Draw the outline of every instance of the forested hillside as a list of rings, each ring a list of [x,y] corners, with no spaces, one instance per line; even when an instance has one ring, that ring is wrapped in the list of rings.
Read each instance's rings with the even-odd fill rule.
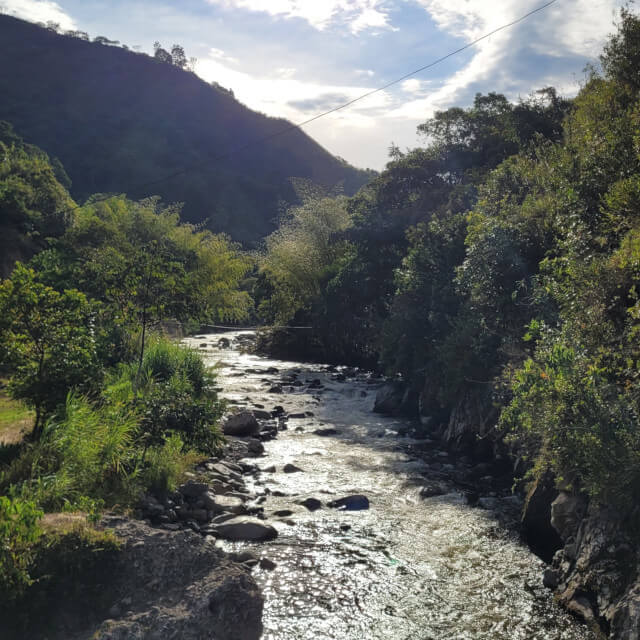
[[[640,184],[640,18],[623,11],[619,31],[609,41],[601,57],[601,70],[590,69],[578,97],[568,102],[547,87],[514,106],[499,94],[478,95],[472,107],[443,110],[419,127],[428,145],[404,154],[396,151],[386,170],[354,198],[312,200],[294,210],[289,221],[268,239],[256,296],[265,321],[315,326],[313,332],[278,332],[268,337],[271,350],[383,367],[388,374],[398,376],[406,391],[403,407],[460,448],[479,453],[489,441],[507,443],[527,463],[518,471],[538,480],[548,471],[596,504],[618,505],[630,526],[638,527],[640,516],[635,498],[640,490],[639,319],[638,297]],[[319,232],[318,218],[332,233]]]
[[[153,57],[120,48],[72,37],[5,15],[0,15],[0,95],[0,119],[10,122],[21,137],[61,161],[72,181],[71,194],[79,203],[95,192],[126,193],[135,199],[158,193],[166,202],[184,202],[183,219],[192,222],[206,221],[211,230],[228,232],[234,239],[251,243],[274,230],[280,201],[295,202],[297,197],[288,180],[292,177],[306,178],[329,189],[341,185],[347,194],[353,194],[370,176],[335,158],[298,128],[218,161],[217,157],[257,139],[265,138],[285,128],[290,123],[251,111],[236,100],[230,92],[204,82],[193,73]],[[187,166],[189,170],[168,180],[160,180]]]

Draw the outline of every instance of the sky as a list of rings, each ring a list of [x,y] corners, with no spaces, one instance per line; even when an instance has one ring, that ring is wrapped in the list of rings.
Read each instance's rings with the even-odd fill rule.
[[[0,11],[36,22],[57,21],[62,29],[87,31],[92,38],[98,34],[150,53],[156,40],[168,49],[176,42],[183,46],[188,56],[197,58],[195,72],[204,79],[232,89],[237,99],[252,109],[298,123],[412,72],[544,4],[546,0],[178,0],[0,0]],[[470,105],[476,93],[500,92],[515,101],[551,84],[563,95],[575,95],[583,81],[585,65],[595,64],[607,36],[615,30],[615,21],[624,0],[557,0],[552,6],[425,71],[338,112],[306,125],[303,129],[329,151],[362,168],[384,169],[392,142],[403,150],[424,144],[415,129],[437,110]]]

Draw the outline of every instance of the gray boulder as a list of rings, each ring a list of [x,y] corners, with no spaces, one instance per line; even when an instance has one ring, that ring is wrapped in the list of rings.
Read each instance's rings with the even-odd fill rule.
[[[271,525],[263,521],[253,517],[247,516],[241,516],[227,520],[216,527],[219,536],[228,540],[235,541],[253,541],[270,540],[277,537],[277,530]]]
[[[260,430],[260,426],[253,412],[249,411],[241,411],[228,417],[223,426],[223,431],[225,435],[236,436],[252,436],[258,434]]]

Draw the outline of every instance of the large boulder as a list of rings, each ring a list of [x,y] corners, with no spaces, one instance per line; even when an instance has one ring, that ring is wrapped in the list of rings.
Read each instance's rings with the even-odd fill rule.
[[[221,537],[233,541],[255,541],[270,540],[277,537],[277,530],[271,525],[263,521],[253,517],[247,516],[240,516],[225,521],[216,527],[217,534]]]
[[[389,382],[379,389],[376,395],[373,412],[391,415],[396,415],[400,413],[405,390],[401,384],[393,382]]]
[[[551,524],[564,542],[574,537],[581,522],[585,514],[587,503],[586,499],[581,495],[565,491],[561,491],[551,505]]]
[[[244,437],[258,434],[260,430],[260,426],[253,412],[249,411],[241,411],[228,417],[223,426],[223,431],[225,435]]]

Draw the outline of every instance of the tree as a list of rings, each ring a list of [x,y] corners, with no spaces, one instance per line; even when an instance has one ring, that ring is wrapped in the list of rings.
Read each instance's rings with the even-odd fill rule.
[[[171,49],[172,63],[176,66],[184,70],[187,66],[188,61],[183,47],[178,44],[174,44]]]
[[[40,437],[46,418],[65,402],[70,389],[91,390],[101,373],[97,360],[94,330],[95,308],[82,293],[74,289],[59,292],[37,281],[35,271],[18,263],[11,276],[0,285],[0,352],[3,361],[12,366],[13,371],[8,390],[13,397],[23,400],[35,409],[36,416],[33,434],[36,439]]]
[[[160,43],[156,41],[153,46],[154,50],[154,57],[161,62],[169,64],[172,64],[173,60],[171,54],[163,48]]]
[[[65,188],[57,178],[69,180],[59,162],[56,170],[46,154],[35,146],[25,144],[8,123],[0,122],[0,277],[7,275],[17,259],[28,259],[36,251],[45,247],[48,238],[58,237],[63,234],[75,205]]]
[[[52,286],[71,282],[88,296],[103,303],[115,324],[140,337],[139,359],[143,356],[148,328],[170,317],[185,320],[238,320],[246,316],[249,306],[248,294],[238,290],[238,285],[250,263],[227,238],[179,222],[179,206],[162,207],[157,197],[135,202],[120,196],[87,205],[78,211],[72,224],[54,252],[45,252],[35,260]]]

